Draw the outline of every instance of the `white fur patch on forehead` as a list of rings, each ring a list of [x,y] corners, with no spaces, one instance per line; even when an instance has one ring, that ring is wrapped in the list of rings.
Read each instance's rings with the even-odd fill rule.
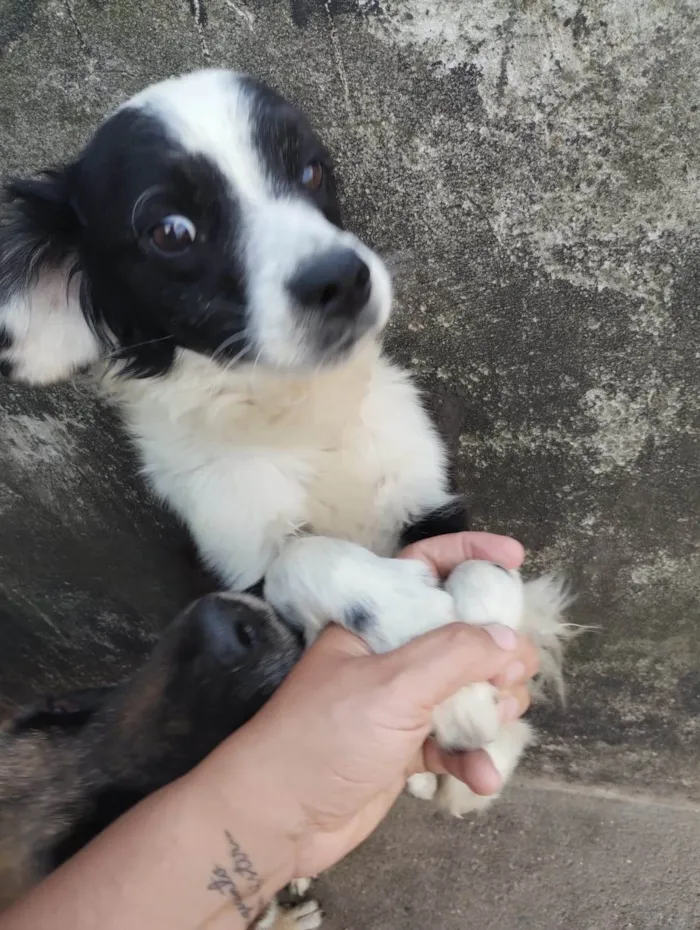
[[[125,106],[143,109],[159,119],[173,137],[189,153],[206,156],[231,183],[238,195],[252,200],[270,193],[264,167],[256,150],[253,137],[253,94],[242,78],[234,72],[222,69],[208,69],[173,78],[147,88],[128,101]]]

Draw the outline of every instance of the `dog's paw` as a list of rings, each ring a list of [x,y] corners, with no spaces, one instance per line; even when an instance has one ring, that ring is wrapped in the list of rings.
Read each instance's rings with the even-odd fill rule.
[[[265,580],[265,599],[290,622],[302,628],[309,642],[328,622],[335,621],[362,637],[375,652],[384,652],[397,647],[428,631],[451,622],[455,619],[452,597],[439,587],[429,568],[420,561],[381,558],[360,546],[341,540],[312,536],[291,540],[270,567]]]
[[[257,930],[315,930],[323,924],[323,913],[318,902],[314,900],[308,900],[293,906],[283,908],[275,899],[263,915],[253,926]]]
[[[498,704],[498,691],[489,683],[476,683],[461,689],[433,711],[434,734],[438,742],[443,748],[454,751],[461,751],[483,747],[497,739],[501,728]]]
[[[301,898],[306,894],[311,886],[313,879],[309,878],[300,878],[292,880],[288,886],[291,893],[295,896]]]
[[[414,797],[421,800],[432,800],[435,796],[438,790],[438,779],[436,775],[427,772],[417,774],[409,777],[407,784],[407,791]]]
[[[456,567],[445,582],[445,589],[453,598],[456,614],[459,620],[469,625],[480,626],[492,624],[500,624],[518,630],[522,623],[524,608],[523,584],[518,572],[508,570],[489,562],[472,560],[463,563]]]
[[[502,726],[496,740],[484,748],[502,778],[503,787],[512,775],[520,760],[525,749],[534,742],[534,731],[527,722],[519,720]],[[454,816],[460,818],[469,813],[484,811],[499,797],[501,792],[488,796],[477,795],[464,783],[450,776],[445,776],[440,779],[437,799],[440,806]]]
[[[324,916],[319,903],[311,899],[286,909],[281,909],[272,930],[315,930],[322,925]]]
[[[548,574],[526,582],[524,589],[524,612],[522,628],[537,646],[540,659],[540,671],[533,692],[533,699],[540,698],[545,689],[553,690],[563,703],[565,696],[564,678],[562,670],[565,647],[568,641],[586,631],[585,627],[580,627],[567,621],[566,610],[575,601],[563,575]]]

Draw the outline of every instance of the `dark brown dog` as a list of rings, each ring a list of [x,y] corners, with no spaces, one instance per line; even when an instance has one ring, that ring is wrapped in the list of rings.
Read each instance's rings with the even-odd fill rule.
[[[301,653],[301,643],[262,601],[246,595],[215,594],[199,599],[167,627],[147,662],[132,679],[120,685],[79,692],[57,699],[49,699],[20,713],[0,731],[0,906],[5,906],[64,861],[128,809],[148,795],[189,771],[223,740],[252,717],[283,680]],[[275,913],[280,925],[304,926],[289,911],[283,916]]]

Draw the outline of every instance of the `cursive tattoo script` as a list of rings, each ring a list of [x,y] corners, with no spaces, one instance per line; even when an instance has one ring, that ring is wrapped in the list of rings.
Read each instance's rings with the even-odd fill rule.
[[[215,891],[230,898],[239,913],[248,924],[258,917],[265,907],[265,902],[261,898],[253,908],[245,901],[258,896],[262,886],[262,882],[250,858],[235,840],[229,831],[225,831],[231,865],[227,868],[217,864],[213,868],[207,890]]]

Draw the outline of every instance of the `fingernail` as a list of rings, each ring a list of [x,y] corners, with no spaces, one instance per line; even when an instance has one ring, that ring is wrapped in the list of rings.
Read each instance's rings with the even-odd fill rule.
[[[508,627],[495,624],[489,624],[482,628],[488,633],[499,648],[508,651],[514,651],[518,644],[518,638],[515,632]]]
[[[507,695],[499,704],[499,714],[502,722],[509,722],[517,719],[520,714],[520,706],[516,698]]]
[[[526,676],[526,671],[522,662],[514,662],[504,671],[504,678],[507,683],[515,683],[523,681]]]

